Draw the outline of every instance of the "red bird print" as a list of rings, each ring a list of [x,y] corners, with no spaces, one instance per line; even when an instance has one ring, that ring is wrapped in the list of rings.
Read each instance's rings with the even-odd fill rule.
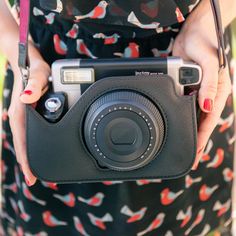
[[[195,219],[191,226],[185,231],[185,234],[186,236],[190,234],[190,233],[193,229],[197,225],[203,220],[205,214],[205,210],[203,209],[201,209],[198,213],[198,214]]]
[[[55,17],[55,13],[49,13],[48,15],[44,15],[43,11],[42,11],[36,7],[34,7],[33,10],[33,14],[36,16],[44,16],[45,18],[45,23],[48,24],[53,24],[54,22]]]
[[[222,204],[220,201],[217,201],[213,207],[213,210],[216,211],[217,211],[217,216],[219,217],[226,213],[229,209],[231,205],[231,201],[229,198],[229,200]]]
[[[182,220],[182,222],[180,226],[182,229],[186,224],[187,226],[187,223],[191,220],[192,214],[192,206],[189,206],[187,209],[187,210],[184,214],[183,210],[179,211],[179,213],[177,215],[176,219],[178,220]]]
[[[227,182],[228,182],[232,181],[234,177],[234,173],[231,169],[227,168],[226,167],[223,171],[224,180]]]
[[[79,26],[77,24],[73,24],[72,28],[66,33],[66,36],[74,39],[77,37],[79,29]]]
[[[81,54],[85,55],[94,59],[98,58],[97,57],[93,55],[91,51],[88,49],[86,45],[82,39],[77,39],[76,41],[77,47],[77,51],[80,55]]]
[[[12,152],[12,153],[15,157],[15,151],[13,147],[7,140],[3,140],[3,147],[11,152]]]
[[[178,192],[177,193],[171,192],[169,188],[165,188],[161,193],[161,203],[164,205],[168,205],[172,203],[173,203],[174,200],[184,192],[185,191],[181,190]]]
[[[93,35],[93,38],[100,38],[104,39],[104,45],[114,44],[118,42],[118,38],[120,38],[120,35],[119,35],[115,33],[111,35],[109,35],[109,36],[102,33],[97,33]]]
[[[210,160],[211,158],[209,154],[213,146],[213,142],[210,138],[209,140],[202,156],[200,160],[200,162],[205,162]]]
[[[17,227],[17,236],[24,236],[25,235],[22,227],[18,226]]]
[[[74,207],[75,205],[75,197],[73,193],[71,192],[65,195],[53,194],[54,197],[60,200],[66,205],[70,207]]]
[[[168,46],[165,50],[159,50],[156,48],[154,48],[151,50],[155,58],[156,57],[166,57],[171,53],[173,48],[174,40],[172,37]]]
[[[148,16],[152,18],[156,17],[158,13],[158,1],[160,0],[155,0],[145,3],[141,3],[140,8],[141,6],[141,11]]]
[[[75,16],[77,22],[78,21],[82,19],[88,18],[95,19],[100,19],[104,18],[106,14],[106,10],[108,3],[106,1],[102,0],[103,1],[100,1],[96,7],[91,11],[85,15]]]
[[[47,205],[46,204],[46,202],[37,198],[34,196],[33,195],[30,191],[29,189],[24,182],[22,183],[23,189],[23,193],[26,198],[32,201],[34,201],[43,206]]]
[[[8,185],[4,184],[3,187],[5,189],[7,189],[15,193],[17,193],[18,187],[17,189],[17,185],[14,181],[13,183]]]
[[[86,199],[80,196],[78,196],[78,200],[81,202],[85,203],[91,206],[100,206],[102,203],[104,196],[105,195],[101,192],[96,193],[95,195],[88,199]]]
[[[1,165],[1,169],[0,172],[1,170],[1,175],[2,181],[5,180],[5,177],[7,169],[8,169],[6,165],[4,160],[1,159],[0,161]]]
[[[209,168],[218,168],[222,163],[224,159],[224,150],[222,148],[218,148],[216,152],[216,154],[213,159],[210,163],[208,163],[206,167]]]
[[[12,207],[14,210],[17,216],[19,214],[19,210],[16,202],[13,198],[10,197],[9,199]]]
[[[192,184],[199,182],[202,180],[202,177],[198,177],[194,179],[189,175],[186,175],[185,180],[185,187],[188,188],[192,186]]]
[[[26,222],[28,222],[31,218],[31,216],[25,212],[24,205],[23,207],[23,203],[20,199],[18,202],[18,206],[20,210],[21,214],[20,212],[20,217]]]
[[[139,179],[141,180],[136,180],[136,184],[142,186],[140,185],[144,185],[152,183],[160,183],[163,181],[160,179],[152,179],[154,180],[146,179]]]
[[[142,236],[149,232],[150,232],[156,229],[161,226],[164,220],[165,214],[163,213],[159,213],[156,217],[146,229],[138,233],[137,236]]]
[[[177,20],[179,23],[184,21],[185,19],[182,13],[178,7],[177,7],[175,11],[176,16]]]
[[[200,189],[199,193],[199,197],[201,201],[206,201],[210,198],[213,193],[219,186],[220,185],[214,185],[213,187],[209,187],[205,184],[203,184]]]
[[[44,223],[48,226],[51,227],[62,226],[67,225],[67,222],[61,221],[59,221],[56,217],[52,215],[50,211],[44,211],[42,215]]]
[[[41,181],[41,182],[43,186],[57,191],[58,189],[58,187],[56,183],[50,182]]]
[[[60,55],[66,55],[67,51],[68,50],[66,45],[60,38],[58,34],[55,34],[53,37],[54,47],[55,51]]]
[[[127,205],[126,205],[122,207],[121,212],[123,214],[124,214],[131,217],[127,219],[127,223],[132,223],[142,219],[147,209],[147,207],[143,207],[138,211],[134,212],[131,210],[130,209]]]
[[[8,112],[6,108],[3,108],[2,113],[2,120],[5,121],[8,119]],[[3,136],[2,138],[4,139]]]
[[[139,179],[141,180],[136,180],[136,184],[139,185],[139,186],[148,184],[153,183],[160,183],[163,181],[160,179],[155,179],[151,180],[147,179]]]
[[[74,216],[73,219],[75,227],[78,232],[84,236],[89,236],[89,234],[85,231],[84,227],[81,222],[79,218],[76,216]]]
[[[220,118],[219,122],[218,120],[218,125],[220,125],[219,132],[222,133],[229,128],[230,128],[233,123],[235,115],[234,113],[231,113],[228,117],[224,119]]]
[[[124,53],[115,52],[114,55],[117,56],[128,58],[135,58],[139,57],[139,45],[134,42],[130,42],[128,48],[127,46],[124,50]]]
[[[227,139],[227,143],[230,145],[231,145],[235,142],[236,138],[236,134],[233,134],[230,138],[229,134],[227,134],[226,139]]]
[[[17,186],[20,190],[21,186],[19,174],[19,170],[17,165],[15,165],[14,169],[14,173]]]
[[[112,216],[108,213],[107,213],[102,217],[100,218],[95,216],[91,213],[88,213],[88,215],[92,224],[103,230],[106,230],[106,224],[105,226],[104,222],[112,222],[113,220]]]

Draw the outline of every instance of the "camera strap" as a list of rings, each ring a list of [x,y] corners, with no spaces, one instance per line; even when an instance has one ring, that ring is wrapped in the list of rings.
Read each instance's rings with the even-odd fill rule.
[[[25,85],[26,85],[29,75],[29,69],[30,63],[28,55],[28,36],[29,32],[30,12],[30,0],[20,0],[20,24],[19,28],[20,28],[19,46],[18,63],[22,76],[23,81]],[[223,30],[220,10],[219,1],[220,0],[210,0],[211,4],[211,6],[214,18],[215,27],[218,43],[218,51],[219,67],[221,68],[225,68],[226,66],[226,61],[225,46],[223,34]]]

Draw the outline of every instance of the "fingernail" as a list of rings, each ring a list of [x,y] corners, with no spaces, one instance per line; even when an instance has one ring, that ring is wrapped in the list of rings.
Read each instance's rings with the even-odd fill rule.
[[[24,94],[25,95],[31,95],[32,93],[32,91],[30,90],[24,90],[20,95],[20,96]]]
[[[29,186],[31,186],[31,185],[29,181],[26,177],[27,176],[24,176],[26,184]]]
[[[212,106],[213,102],[212,99],[207,98],[207,99],[204,100],[204,105],[203,106],[205,110],[210,112],[211,110],[212,112]]]

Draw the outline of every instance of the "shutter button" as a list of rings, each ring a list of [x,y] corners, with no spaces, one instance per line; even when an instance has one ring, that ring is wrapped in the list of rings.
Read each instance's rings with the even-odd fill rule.
[[[51,98],[47,99],[45,103],[46,109],[50,112],[55,112],[60,108],[62,104],[59,98],[55,97],[56,98]]]

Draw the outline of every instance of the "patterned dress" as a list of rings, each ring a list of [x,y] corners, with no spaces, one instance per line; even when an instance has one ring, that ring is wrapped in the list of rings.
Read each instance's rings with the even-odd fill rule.
[[[197,170],[191,172],[186,176],[173,180],[140,180],[127,182],[117,181],[108,181],[97,183],[81,184],[77,183],[69,184],[56,184],[38,180],[34,186],[28,187],[24,181],[24,176],[16,161],[7,114],[10,101],[13,82],[13,75],[9,64],[6,71],[3,98],[3,104],[2,159],[1,163],[2,185],[2,194],[1,225],[0,235],[9,236],[15,235],[22,236],[64,236],[87,235],[132,236],[153,235],[168,236],[204,236],[211,232],[220,232],[216,235],[230,235],[231,223],[231,193],[233,177],[234,133],[234,116],[231,95],[228,100],[220,120],[208,143]],[[124,57],[164,57],[171,54],[174,39],[188,14],[197,4],[196,0],[136,0],[108,0],[104,1],[94,0],[85,1],[81,0],[31,0],[31,11],[30,34],[45,60],[50,64],[56,59],[65,58],[101,58]],[[230,39],[230,33],[227,29],[225,36],[227,45],[228,60],[231,60]]]

